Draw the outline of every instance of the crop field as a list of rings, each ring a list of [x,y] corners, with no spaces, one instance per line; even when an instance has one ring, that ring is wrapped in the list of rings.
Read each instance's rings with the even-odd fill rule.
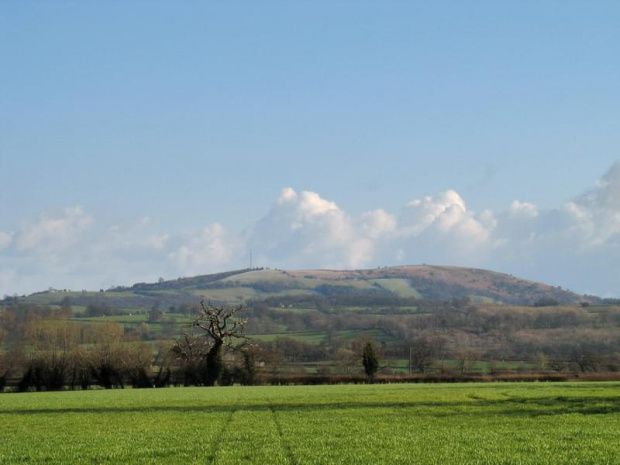
[[[361,463],[480,464],[545,464],[552,463],[591,464],[620,463],[620,383],[508,383],[504,384],[404,385],[369,385],[200,388],[172,388],[156,390],[127,390],[8,394],[0,395],[0,458],[2,463],[208,463],[229,464],[244,463],[277,464]]]

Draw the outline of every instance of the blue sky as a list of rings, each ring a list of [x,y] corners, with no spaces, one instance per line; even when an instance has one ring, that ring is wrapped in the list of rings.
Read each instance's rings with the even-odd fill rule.
[[[619,2],[138,2],[75,2],[0,2],[0,294],[31,292],[49,287],[94,288],[244,267],[250,247],[262,266],[301,267],[360,267],[422,262],[486,267],[602,295],[620,295],[618,230],[612,220],[620,213],[613,202],[620,143]]]

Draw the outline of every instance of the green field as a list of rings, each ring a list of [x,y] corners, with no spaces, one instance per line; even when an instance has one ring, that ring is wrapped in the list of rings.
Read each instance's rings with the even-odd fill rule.
[[[286,332],[278,333],[256,334],[250,336],[255,340],[266,342],[274,341],[278,338],[285,337],[309,344],[316,345],[323,343],[328,332],[318,331],[300,331],[298,332]],[[350,341],[363,336],[372,337],[375,341],[382,342],[390,342],[394,340],[383,331],[375,329],[367,330],[345,330],[333,332],[336,337],[346,341]]]
[[[127,390],[8,394],[0,395],[0,456],[2,463],[204,463],[317,464],[321,463],[520,464],[547,463],[597,464],[620,463],[620,383],[516,383],[506,384],[400,385],[356,385],[297,387],[174,388],[155,390]]]
[[[411,286],[410,281],[406,279],[376,279],[371,282],[382,287],[387,290],[391,291],[398,295],[402,297],[407,297],[422,298],[421,294],[417,290]]]

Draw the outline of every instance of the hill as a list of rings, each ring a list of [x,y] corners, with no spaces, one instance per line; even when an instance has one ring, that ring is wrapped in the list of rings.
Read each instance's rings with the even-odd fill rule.
[[[45,291],[28,296],[25,300],[39,304],[58,305],[66,297],[70,298],[73,305],[84,306],[97,302],[120,308],[148,308],[157,305],[165,307],[206,300],[216,303],[236,304],[252,301],[308,297],[325,298],[346,298],[350,300],[367,301],[398,299],[452,300],[466,297],[475,302],[517,305],[531,305],[540,302],[556,302],[562,304],[570,304],[589,300],[583,296],[567,290],[493,271],[449,266],[413,265],[360,270],[303,270],[247,269],[151,283],[137,283],[130,287],[118,287],[98,292]]]
[[[384,373],[488,373],[492,374],[531,370],[578,373],[620,371],[620,306],[595,297],[586,297],[562,289],[500,273],[478,269],[422,265],[356,270],[303,270],[247,269],[153,283],[142,283],[96,292],[47,291],[0,302],[0,382],[13,368],[13,382],[29,373],[28,358],[23,358],[23,348],[28,346],[35,356],[41,343],[62,342],[65,329],[74,335],[78,345],[88,352],[101,338],[114,336],[116,343],[125,342],[128,350],[161,351],[162,356],[152,354],[151,361],[159,370],[170,369],[180,383],[185,372],[181,361],[164,356],[173,340],[186,332],[200,310],[200,299],[215,305],[243,303],[243,317],[247,318],[246,333],[255,343],[261,365],[270,376],[302,374],[352,374],[360,370],[359,354],[365,343],[373,340],[382,356]],[[135,353],[129,359],[145,361]]]

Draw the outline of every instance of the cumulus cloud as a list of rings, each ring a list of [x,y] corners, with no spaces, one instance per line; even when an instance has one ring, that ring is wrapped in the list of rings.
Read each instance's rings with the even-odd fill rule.
[[[390,214],[381,209],[376,209],[362,214],[358,222],[358,224],[361,229],[362,234],[371,239],[378,239],[393,234],[397,229],[398,221],[396,216]]]
[[[7,246],[0,250],[0,290],[4,294],[31,292],[51,287],[82,289],[94,289],[136,278],[157,268],[155,255],[143,251],[162,250],[168,236],[151,234],[145,229],[146,221],[140,220],[131,224],[119,224],[108,226],[97,222],[94,215],[85,211],[80,205],[42,214],[35,220],[21,226]]]
[[[0,250],[5,248],[9,246],[13,240],[13,234],[5,232],[0,231]]]
[[[620,232],[620,163],[615,163],[605,175],[597,184],[596,188],[586,193],[564,206],[564,212],[572,220],[575,231],[582,236],[585,246],[604,246],[618,243]]]
[[[85,213],[81,206],[66,208],[57,213],[51,213],[42,214],[36,222],[32,224],[25,225],[18,234],[17,239],[17,247],[19,251],[32,250],[54,250],[67,247],[74,243],[81,233],[84,232],[93,221],[93,217]]]
[[[444,229],[449,229],[450,221],[448,218],[452,217],[456,222],[458,217],[466,213],[466,207],[464,202],[458,193],[453,190],[449,190],[434,197],[428,196],[421,199],[416,199],[409,202],[405,205],[401,214],[400,222],[405,234],[410,236],[414,236],[419,234],[427,228],[438,221],[444,224]]]
[[[385,263],[396,261],[407,263],[442,263],[458,265],[470,264],[474,265],[479,264],[487,249],[495,244],[490,238],[496,226],[495,215],[489,211],[477,213],[468,209],[462,197],[455,190],[449,190],[439,194],[409,201],[402,209],[395,229],[394,240],[382,248],[383,253],[378,257]]]
[[[501,238],[502,246],[487,260],[488,266],[548,282],[566,285],[577,290],[605,295],[620,295],[620,281],[617,277],[620,257],[620,163],[615,163],[594,188],[554,209],[540,210],[535,205],[513,202],[509,211],[499,215],[495,237]]]
[[[170,234],[162,234],[152,233],[149,228],[150,220],[147,218],[142,218],[137,221],[129,223],[117,224],[108,227],[101,231],[100,236],[96,242],[92,245],[92,249],[97,255],[112,254],[122,254],[127,257],[164,250],[168,241],[171,237]]]
[[[305,191],[298,193],[290,188],[284,188],[268,213],[245,232],[245,241],[248,247],[257,252],[259,259],[276,266],[313,267],[355,267],[365,262],[371,245],[357,229],[354,220],[341,210],[334,202],[323,199],[315,192]]]
[[[44,214],[10,233],[0,231],[0,293],[36,291],[50,286],[94,289],[110,285],[155,280],[160,276],[172,278],[245,267],[251,250],[255,265],[287,268],[361,268],[382,265],[428,263],[483,267],[603,295],[620,295],[620,185],[620,166],[617,162],[590,190],[553,209],[542,209],[534,204],[515,199],[504,211],[472,211],[458,192],[451,190],[407,201],[397,215],[377,208],[356,216],[350,215],[333,200],[323,198],[318,192],[283,189],[265,214],[241,232],[230,231],[218,222],[198,230],[181,233],[159,230],[146,218],[123,224],[105,224],[79,206]]]
[[[509,213],[512,217],[520,219],[521,218],[535,218],[539,215],[538,209],[535,205],[527,202],[521,202],[515,199],[510,206]]]
[[[194,234],[187,235],[180,240],[181,244],[177,246],[174,250],[168,253],[167,258],[174,263],[177,269],[184,275],[199,274],[208,271],[221,270],[229,266],[235,262],[235,256],[240,250],[240,243],[239,239],[228,234],[224,227],[220,223],[215,223]]]

